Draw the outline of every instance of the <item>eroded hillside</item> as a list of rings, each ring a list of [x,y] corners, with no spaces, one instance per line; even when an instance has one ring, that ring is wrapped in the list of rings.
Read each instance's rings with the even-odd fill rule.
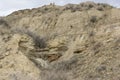
[[[100,3],[86,2],[87,3],[75,4],[68,4],[64,6],[59,6],[52,4],[43,6],[38,8],[22,10],[14,12],[6,17],[0,18],[0,79],[3,80],[120,80],[120,14],[120,8],[115,8],[109,5]]]

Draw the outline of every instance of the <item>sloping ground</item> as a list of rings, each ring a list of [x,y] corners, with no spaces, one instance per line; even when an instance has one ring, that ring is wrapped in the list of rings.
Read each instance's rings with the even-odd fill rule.
[[[0,79],[3,80],[120,80],[120,17],[119,12],[120,14],[120,9],[110,6],[106,4],[98,4],[91,2],[85,2],[87,3],[75,4],[70,4],[63,6],[57,6],[53,4],[47,5],[39,8],[16,11],[9,15],[5,17],[0,19],[0,75]]]

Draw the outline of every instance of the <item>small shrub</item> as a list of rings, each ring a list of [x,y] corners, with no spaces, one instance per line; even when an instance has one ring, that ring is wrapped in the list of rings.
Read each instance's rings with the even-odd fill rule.
[[[46,39],[42,37],[41,37],[38,35],[37,35],[34,33],[30,31],[27,31],[26,34],[33,38],[35,45],[35,47],[41,48],[45,48],[46,46]]]
[[[90,9],[94,7],[94,5],[90,4],[88,5],[89,9]]]
[[[97,22],[97,16],[91,16],[90,21],[90,22],[94,23]]]
[[[41,76],[41,80],[69,80],[71,79],[68,79],[68,76],[64,71],[58,72],[50,70],[44,70],[43,72],[42,70]]]
[[[2,25],[7,28],[10,28],[9,24],[4,20],[2,19],[0,19],[0,25]]]
[[[47,11],[50,9],[46,7],[45,6],[44,10]]]
[[[13,30],[13,32],[18,33],[26,34],[32,38],[35,44],[35,47],[38,48],[45,48],[47,44],[46,45],[46,41],[47,39],[43,37],[41,37],[33,32],[25,29],[15,29],[17,30]]]
[[[97,10],[102,11],[104,11],[104,8],[101,6],[100,5],[97,9]]]
[[[74,58],[73,58],[68,61],[56,62],[52,64],[51,65],[48,69],[42,71],[41,74],[41,80],[73,80],[73,76],[72,75],[74,70],[76,66],[77,60],[75,56]]]

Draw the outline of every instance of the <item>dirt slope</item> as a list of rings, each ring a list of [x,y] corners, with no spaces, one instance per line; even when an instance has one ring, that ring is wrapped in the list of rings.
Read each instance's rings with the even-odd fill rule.
[[[79,4],[68,4],[64,6],[59,6],[52,4],[43,6],[38,8],[22,10],[14,12],[8,16],[0,18],[0,79],[3,80],[120,80],[120,14],[120,8],[115,8],[110,5],[90,2],[86,2]]]

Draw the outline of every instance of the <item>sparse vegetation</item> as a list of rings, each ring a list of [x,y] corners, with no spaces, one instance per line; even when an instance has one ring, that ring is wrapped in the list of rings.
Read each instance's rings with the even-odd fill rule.
[[[70,4],[63,6],[57,6],[53,4],[37,8],[17,11],[1,19],[0,20],[0,77],[1,80],[7,80],[6,77],[12,80],[99,80],[119,80],[119,73],[120,63],[119,65],[120,57],[120,39],[119,35],[120,29],[120,15],[119,17],[120,10],[115,8],[110,7],[109,5],[103,4],[98,4],[91,2],[88,2],[80,4]],[[5,28],[10,24],[11,28]]]
[[[46,38],[43,38],[38,35],[37,35],[34,33],[30,31],[27,31],[26,34],[30,36],[30,38],[31,36],[34,41],[35,45],[35,47],[41,48],[45,48],[47,44],[46,43]]]
[[[0,27],[3,26],[3,28],[10,28],[9,24],[3,19],[0,19]]]
[[[45,48],[47,44],[46,45],[46,40],[48,40],[44,37],[41,37],[33,32],[25,29],[16,29],[15,31],[13,30],[15,33],[19,33],[26,34],[32,38],[35,44],[35,47],[38,48]]]
[[[90,21],[90,22],[94,23],[97,22],[97,16],[91,16]]]
[[[49,69],[43,70],[41,74],[41,79],[44,80],[73,80],[72,76],[70,75],[73,74],[75,66],[76,66],[77,62],[77,58],[75,57],[72,58],[74,59],[70,59],[69,61],[64,61],[55,63],[50,66]]]
[[[97,10],[102,11],[104,11],[104,8],[101,6],[100,5],[97,9]]]

